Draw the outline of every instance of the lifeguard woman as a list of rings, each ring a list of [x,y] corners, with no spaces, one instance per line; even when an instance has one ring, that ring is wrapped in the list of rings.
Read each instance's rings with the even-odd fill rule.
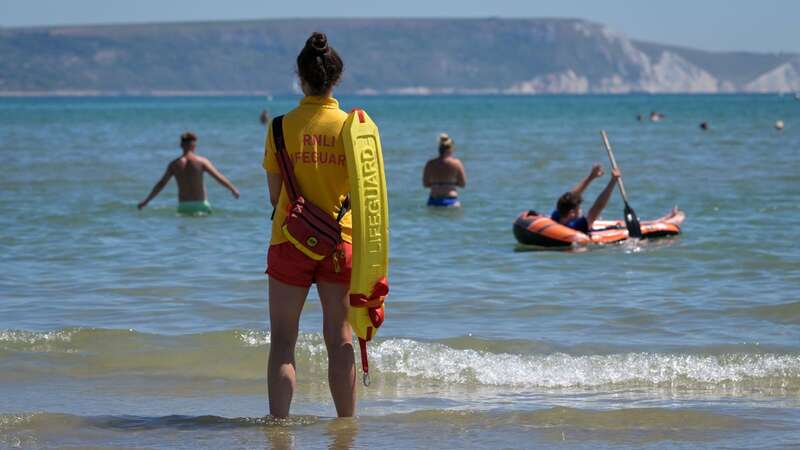
[[[323,313],[323,332],[328,355],[328,382],[337,413],[341,417],[353,416],[355,411],[355,366],[351,330],[347,320],[349,300],[348,294],[351,270],[351,216],[349,212],[338,218],[350,187],[341,133],[347,114],[341,110],[332,92],[343,72],[343,62],[335,50],[329,46],[325,34],[315,32],[309,37],[297,58],[297,71],[304,96],[299,105],[284,116],[282,126],[286,151],[291,161],[298,188],[304,198],[340,221],[342,243],[340,249],[322,260],[314,260],[296,248],[283,234],[282,228],[290,202],[283,184],[274,138],[273,122],[269,127],[263,163],[267,176],[270,200],[275,210],[267,262],[269,285],[270,348],[268,364],[268,386],[270,415],[287,418],[296,384],[294,351],[298,335],[299,318],[311,284],[316,282]]]

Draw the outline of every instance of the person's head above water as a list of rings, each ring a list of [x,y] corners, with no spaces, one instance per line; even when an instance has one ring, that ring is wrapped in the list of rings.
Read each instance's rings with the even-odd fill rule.
[[[343,62],[336,51],[328,45],[326,34],[315,32],[307,40],[304,47],[297,57],[297,71],[304,94],[314,96],[328,96],[340,79],[343,69]]]
[[[186,132],[181,135],[180,145],[182,149],[186,152],[193,151],[195,148],[197,139],[196,135],[190,132]]]
[[[578,193],[570,191],[562,195],[557,202],[557,210],[561,220],[570,220],[580,216],[580,206],[582,202],[582,196]]]
[[[445,156],[449,156],[454,151],[455,145],[453,139],[449,137],[449,135],[445,133],[441,133],[439,136],[439,144],[438,148],[440,156],[444,157]]]

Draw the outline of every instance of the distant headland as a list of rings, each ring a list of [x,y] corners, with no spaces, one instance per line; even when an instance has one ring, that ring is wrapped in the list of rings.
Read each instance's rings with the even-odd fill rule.
[[[212,22],[10,28],[0,28],[0,95],[279,95],[297,92],[293,60],[311,31],[324,31],[347,63],[339,94],[500,94],[669,93],[800,92],[800,55],[784,53],[716,52],[636,41],[597,23],[576,19],[547,19],[294,19]]]

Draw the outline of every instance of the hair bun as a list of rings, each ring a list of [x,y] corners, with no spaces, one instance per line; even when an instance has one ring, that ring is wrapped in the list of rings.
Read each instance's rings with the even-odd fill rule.
[[[443,133],[439,134],[439,146],[440,150],[445,149],[449,149],[453,147],[454,143],[451,137],[446,133]]]
[[[329,53],[330,49],[328,46],[327,38],[325,34],[320,32],[314,32],[308,39],[306,43],[306,47],[310,48],[315,52],[317,56],[322,56]]]

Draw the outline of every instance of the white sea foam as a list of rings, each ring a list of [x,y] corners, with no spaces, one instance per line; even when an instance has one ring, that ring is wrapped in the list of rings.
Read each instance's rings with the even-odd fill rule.
[[[370,358],[379,371],[408,376],[434,379],[450,383],[475,383],[487,385],[505,385],[551,387],[586,387],[616,384],[665,385],[681,386],[735,384],[767,378],[774,387],[797,387],[800,382],[800,355],[750,354],[701,355],[638,353],[603,355],[573,356],[561,353],[542,355],[497,354],[467,349],[459,350],[440,344],[425,343],[404,339],[392,339],[372,346]]]
[[[56,330],[44,332],[39,332],[20,330],[0,330],[0,342],[23,344],[37,344],[59,342],[70,342],[74,334],[80,330],[76,329],[66,329],[62,330]]]
[[[246,331],[238,331],[237,336],[242,343],[249,347],[255,347],[267,345],[271,343],[270,336],[270,331],[244,330]]]
[[[313,355],[319,355],[325,353],[324,341],[321,335],[317,333],[300,333],[298,337],[297,347],[298,351],[303,351],[311,353]],[[271,344],[271,331],[249,330],[237,331],[237,338],[247,347],[259,347]]]
[[[800,391],[800,355],[767,353],[625,353],[594,355],[572,355],[564,353],[546,353],[526,354],[495,352],[466,348],[454,348],[442,343],[417,341],[409,339],[387,339],[371,342],[369,348],[370,365],[377,373],[392,377],[413,377],[453,384],[475,384],[491,386],[510,386],[558,388],[612,385],[657,386],[681,388],[734,388],[749,386]],[[139,347],[137,333],[131,330],[120,333],[113,330],[66,329],[46,332],[11,330],[0,331],[0,347],[7,346],[7,350],[29,352],[91,354],[96,358],[120,358],[121,354],[107,355],[105,347],[110,339],[119,339],[118,348],[136,352]],[[248,352],[266,351],[271,341],[271,332],[262,330],[236,330],[233,335],[236,341],[219,340],[222,347],[213,349],[228,354],[237,347]],[[158,368],[162,373],[174,369],[173,358],[163,356],[182,352],[170,336],[150,336],[150,356],[145,365],[150,372]],[[323,337],[318,333],[300,333],[295,353],[298,359],[323,368],[327,365],[327,354]],[[189,341],[183,352],[188,356],[197,351],[197,344],[205,345],[209,336],[198,336]],[[244,366],[242,374],[250,378],[249,368]],[[197,370],[206,374],[208,367],[197,366]],[[127,370],[138,370],[135,362]]]

